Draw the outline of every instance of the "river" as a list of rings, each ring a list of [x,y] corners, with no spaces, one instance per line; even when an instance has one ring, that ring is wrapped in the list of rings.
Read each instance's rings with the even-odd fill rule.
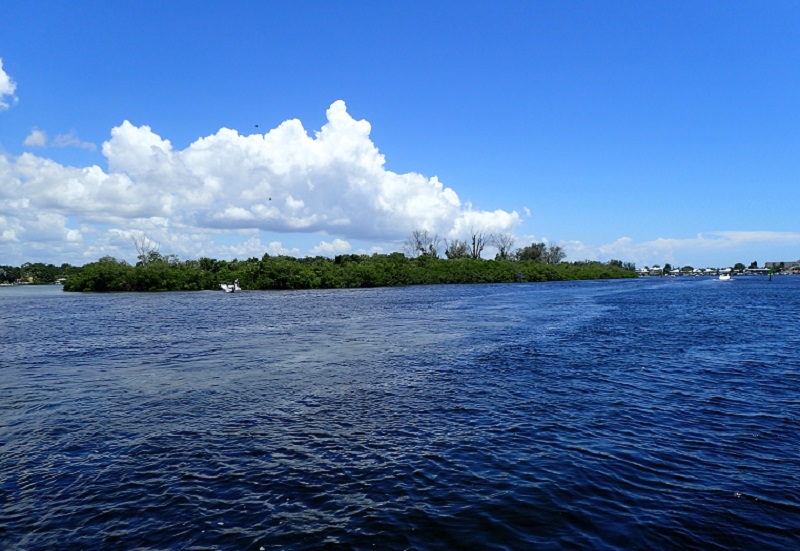
[[[53,287],[0,287],[0,548],[17,549],[514,549],[787,549],[800,547],[800,277],[741,277],[725,283],[712,278],[647,278],[638,280],[280,292],[115,294],[70,294]]]

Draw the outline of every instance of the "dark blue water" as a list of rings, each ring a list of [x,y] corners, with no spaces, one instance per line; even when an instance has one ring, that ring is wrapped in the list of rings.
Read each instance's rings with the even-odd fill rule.
[[[61,293],[55,288],[0,288],[0,548],[31,549],[794,549],[800,544],[800,277],[750,278],[724,282],[702,278],[479,286],[442,286],[340,291],[81,295]]]

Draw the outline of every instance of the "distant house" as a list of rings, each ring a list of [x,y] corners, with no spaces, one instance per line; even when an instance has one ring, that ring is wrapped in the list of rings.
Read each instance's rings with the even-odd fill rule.
[[[800,267],[800,260],[796,261],[792,261],[770,262],[765,262],[765,268],[774,270],[785,269],[792,269],[790,268]]]

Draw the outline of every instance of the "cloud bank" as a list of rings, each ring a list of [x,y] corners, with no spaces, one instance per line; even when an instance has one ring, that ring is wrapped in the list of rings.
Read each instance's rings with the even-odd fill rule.
[[[343,101],[335,101],[327,111],[327,123],[311,137],[299,120],[288,120],[265,134],[242,135],[226,127],[179,150],[146,125],[138,126],[126,121],[111,130],[111,138],[101,146],[108,166],[68,167],[29,152],[16,157],[0,154],[0,229],[10,242],[27,242],[47,235],[49,240],[78,240],[97,231],[98,225],[121,231],[137,230],[202,235],[236,232],[252,240],[253,232],[312,233],[338,236],[334,241],[321,243],[315,252],[344,252],[345,239],[385,242],[401,241],[414,229],[425,229],[449,237],[461,237],[473,228],[488,232],[510,232],[521,222],[518,212],[476,210],[436,178],[414,173],[398,174],[386,169],[385,159],[370,138],[371,124],[351,118]],[[53,145],[87,147],[73,132]],[[31,145],[45,145],[46,135],[33,132],[26,141]],[[180,253],[191,254],[200,248],[188,246]]]
[[[605,261],[615,259],[634,262],[639,266],[669,263],[691,263],[698,259],[705,259],[709,266],[720,267],[740,261],[748,263],[754,259],[741,256],[743,251],[760,251],[760,262],[794,260],[790,253],[790,258],[764,258],[763,254],[773,254],[772,250],[777,247],[784,250],[800,249],[800,232],[750,231],[717,231],[701,233],[689,238],[658,238],[653,240],[637,242],[629,237],[622,237],[611,243],[595,246],[576,241],[557,243],[565,249],[570,260],[588,259]]]

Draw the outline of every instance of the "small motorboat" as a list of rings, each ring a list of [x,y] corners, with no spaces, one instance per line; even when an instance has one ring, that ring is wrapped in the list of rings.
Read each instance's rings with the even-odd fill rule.
[[[724,273],[719,275],[719,280],[722,281],[730,281],[731,279],[731,278],[730,274]]]
[[[239,284],[239,280],[237,279],[230,283],[223,283],[219,286],[227,293],[231,293],[241,291],[241,288]]]

